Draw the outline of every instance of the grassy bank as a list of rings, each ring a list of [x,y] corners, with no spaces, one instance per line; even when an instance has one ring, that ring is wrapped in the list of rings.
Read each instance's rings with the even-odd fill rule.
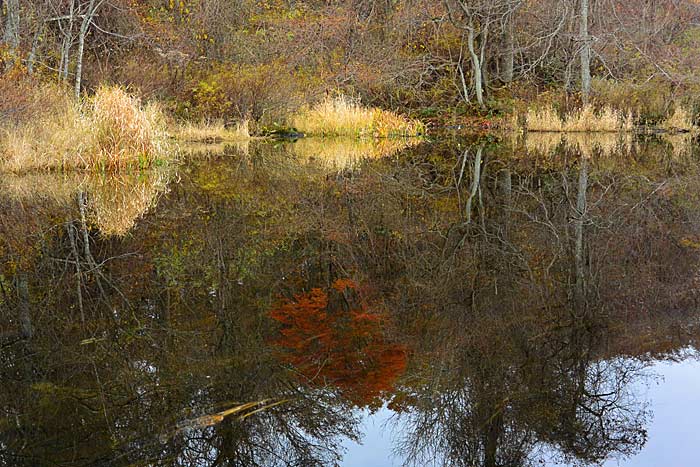
[[[624,114],[607,106],[596,112],[593,106],[588,105],[562,118],[553,107],[529,110],[525,117],[525,127],[528,131],[565,132],[611,132],[634,131],[634,121],[631,114]]]
[[[174,125],[171,131],[171,135],[177,140],[190,143],[204,143],[239,142],[246,141],[251,138],[248,119],[234,125],[226,126],[222,120],[216,120],[212,122],[203,122],[199,123],[191,122],[183,122]]]
[[[21,172],[35,170],[103,170],[116,171],[132,167],[145,168],[163,162],[172,155],[166,139],[165,120],[161,111],[154,105],[143,106],[139,99],[128,94],[124,89],[117,87],[100,87],[93,96],[81,102],[59,86],[51,84],[25,85],[16,99],[6,99],[0,107],[0,113],[9,115],[0,124],[0,171]]]
[[[425,134],[425,126],[419,121],[406,118],[396,113],[376,108],[363,107],[359,102],[345,96],[340,95],[335,97],[328,97],[315,106],[303,108],[291,118],[291,123],[294,128],[308,136],[338,136],[361,137],[377,137],[381,138],[415,136]]]

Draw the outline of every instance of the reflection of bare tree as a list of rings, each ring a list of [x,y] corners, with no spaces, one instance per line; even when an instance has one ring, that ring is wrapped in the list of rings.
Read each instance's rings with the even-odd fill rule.
[[[639,180],[595,171],[585,157],[572,167],[566,166],[549,174],[482,170],[481,183],[485,190],[483,211],[489,214],[482,226],[473,226],[450,257],[440,257],[443,272],[411,297],[421,303],[436,303],[435,323],[429,341],[416,347],[430,349],[429,364],[409,380],[410,395],[400,398],[401,417],[410,427],[400,447],[412,464],[421,465],[436,458],[443,465],[517,466],[535,464],[538,447],[574,463],[598,463],[612,456],[633,454],[645,443],[647,414],[644,403],[637,400],[631,388],[645,375],[645,364],[633,358],[606,357],[612,307],[601,298],[617,287],[610,281],[630,259],[608,259],[612,245],[630,237],[619,231],[646,224],[643,212],[626,213],[628,223],[620,223],[621,210],[629,209],[627,190],[639,190]],[[615,256],[629,254],[624,250],[614,250]],[[644,190],[655,193],[653,184]]]
[[[519,342],[521,338],[535,339],[539,336],[510,336],[505,328],[499,337],[474,335],[458,337],[460,343],[450,347],[452,352],[434,366],[439,370],[422,377],[429,382],[410,395],[411,403],[400,419],[408,424],[407,437],[402,441],[401,448],[412,465],[429,465],[431,459],[438,459],[438,465],[485,466],[490,467],[528,465],[535,462],[532,453],[536,446],[548,446],[547,450],[559,454],[569,462],[600,462],[613,454],[626,455],[635,453],[644,444],[646,415],[643,405],[634,397],[631,387],[643,374],[643,365],[633,360],[617,359],[606,361],[591,360],[591,349],[570,347],[568,340],[572,335],[560,335],[558,343],[550,338],[545,348],[520,349]],[[469,341],[478,346],[498,345],[502,350],[489,348],[487,355],[469,345]],[[547,353],[566,345],[566,352],[548,358]]]
[[[19,196],[0,197],[6,217],[1,218],[0,256],[20,264],[27,274],[16,274],[14,265],[1,263],[0,280],[11,300],[0,299],[0,333],[19,336],[22,303],[31,304],[27,314],[32,319],[31,354],[27,355],[19,338],[0,342],[1,416],[12,416],[12,424],[0,426],[0,465],[129,465],[140,462],[155,465],[331,465],[339,462],[341,437],[355,437],[356,416],[351,406],[327,390],[308,391],[268,350],[271,323],[267,314],[270,304],[261,300],[275,276],[263,271],[272,271],[295,252],[254,258],[259,272],[243,275],[244,262],[260,244],[250,234],[250,204],[229,201],[230,189],[219,196],[190,185],[164,201],[160,228],[133,227],[133,210],[124,214],[132,236],[108,236],[94,226],[93,204],[113,199],[96,192],[88,182],[76,193],[75,186],[55,189],[65,197],[52,196],[49,191],[17,201]],[[187,423],[225,412],[240,401],[273,399],[285,401],[284,405],[265,405],[262,411],[227,417],[212,425]],[[118,215],[123,197],[116,192],[113,204]],[[259,187],[260,178],[248,182]],[[243,276],[247,287],[238,285]]]
[[[404,157],[367,159],[359,170],[334,171],[316,164],[301,164],[288,153],[252,145],[246,157],[191,161],[180,183],[151,210],[159,191],[153,179],[124,181],[124,190],[144,193],[130,208],[118,182],[56,183],[32,196],[29,184],[10,178],[0,180],[5,196],[0,196],[0,349],[0,421],[0,464],[128,465],[135,463],[185,465],[332,465],[340,462],[342,437],[356,436],[357,412],[332,379],[317,371],[305,374],[275,358],[272,344],[280,329],[268,314],[280,294],[289,297],[332,285],[338,277],[358,279],[381,310],[382,337],[406,347],[406,368],[382,394],[413,428],[402,446],[416,465],[431,460],[450,465],[517,466],[535,462],[538,447],[555,452],[571,463],[593,462],[635,452],[644,441],[645,410],[630,389],[644,374],[644,365],[630,356],[676,348],[683,337],[669,337],[661,316],[677,325],[684,310],[697,311],[700,226],[696,200],[700,178],[688,172],[674,172],[674,178],[632,173],[625,165],[594,159],[579,162],[576,149],[544,164],[499,155],[493,145],[470,147],[455,165],[455,148],[446,148],[447,158],[420,144]],[[267,400],[286,401],[244,417],[229,411],[242,403]],[[115,225],[131,235],[104,235],[111,214]],[[361,365],[367,360],[341,348],[343,355]],[[114,207],[114,212],[94,210],[100,201]],[[313,327],[303,342],[319,339]]]

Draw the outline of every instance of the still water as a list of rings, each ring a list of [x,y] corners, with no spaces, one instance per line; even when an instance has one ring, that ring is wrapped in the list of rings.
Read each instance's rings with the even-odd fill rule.
[[[2,174],[0,190],[0,465],[35,466],[289,466],[330,465],[363,466],[697,465],[700,459],[700,436],[693,426],[700,407],[700,363],[695,349],[700,331],[700,171],[697,142],[686,136],[631,138],[556,134],[473,141],[448,135],[436,141],[376,141],[306,140],[233,146],[185,146],[180,163],[136,175]]]

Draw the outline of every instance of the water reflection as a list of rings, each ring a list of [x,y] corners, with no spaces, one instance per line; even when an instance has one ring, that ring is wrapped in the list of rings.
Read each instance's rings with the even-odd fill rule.
[[[205,157],[193,156],[174,172],[143,175],[135,179],[39,180],[3,178],[0,194],[0,463],[11,465],[332,465],[341,463],[347,439],[359,439],[366,411],[391,410],[402,426],[393,448],[406,464],[512,466],[533,464],[544,454],[568,463],[597,464],[613,457],[635,455],[646,443],[651,411],[637,389],[649,377],[649,363],[695,343],[700,250],[699,173],[694,166],[695,148],[654,138],[585,147],[559,139],[555,145],[522,141],[423,143],[400,153],[391,144],[383,149],[315,147],[313,140],[274,145],[258,143]],[[523,154],[541,147],[549,157]]]

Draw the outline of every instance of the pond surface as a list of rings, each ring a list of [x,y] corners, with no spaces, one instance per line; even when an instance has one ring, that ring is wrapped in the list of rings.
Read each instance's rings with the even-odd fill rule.
[[[696,350],[700,319],[700,172],[698,143],[687,136],[638,138],[553,134],[480,141],[446,136],[435,142],[307,140],[290,143],[257,142],[236,146],[183,146],[182,163],[143,173],[114,176],[63,174],[1,175],[0,193],[0,465],[25,466],[287,466],[331,465],[366,466],[693,465],[700,456],[700,436],[694,426],[700,410],[700,364]]]

